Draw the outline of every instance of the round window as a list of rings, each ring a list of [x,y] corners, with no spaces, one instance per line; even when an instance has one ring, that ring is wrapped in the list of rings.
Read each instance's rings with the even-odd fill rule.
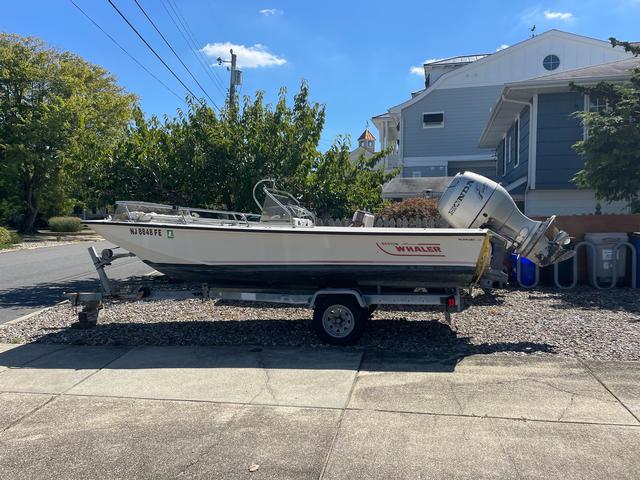
[[[558,56],[553,54],[549,55],[547,55],[543,60],[543,66],[545,69],[550,71],[558,68],[560,64],[560,60]]]

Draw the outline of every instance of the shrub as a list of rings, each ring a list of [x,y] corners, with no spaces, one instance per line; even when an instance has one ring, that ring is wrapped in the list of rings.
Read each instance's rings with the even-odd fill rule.
[[[0,227],[0,245],[7,245],[11,243],[11,237],[10,232],[6,229],[2,227]]]
[[[79,232],[82,228],[82,224],[80,219],[76,217],[53,217],[48,220],[50,230],[54,232]]]
[[[398,202],[385,204],[376,216],[382,217],[401,218],[401,217],[410,218],[418,217],[423,218],[433,218],[437,219],[441,217],[437,209],[437,202],[435,199],[419,198],[411,198]]]
[[[0,227],[0,248],[7,247],[20,242],[21,240],[20,236],[16,233],[9,230],[3,227]]]

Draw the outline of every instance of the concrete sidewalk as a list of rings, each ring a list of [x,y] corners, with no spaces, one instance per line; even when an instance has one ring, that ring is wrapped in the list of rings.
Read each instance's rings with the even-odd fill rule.
[[[47,478],[289,478],[293,479],[408,478],[559,478],[566,479],[637,478],[640,466],[640,363],[592,362],[545,357],[475,356],[449,363],[426,359],[422,356],[359,352],[354,350],[234,347],[77,347],[34,345],[0,345],[0,478],[22,479]],[[260,465],[256,471],[249,472],[250,465]]]

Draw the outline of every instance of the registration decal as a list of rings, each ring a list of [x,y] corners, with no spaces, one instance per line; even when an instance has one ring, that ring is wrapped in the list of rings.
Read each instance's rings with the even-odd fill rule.
[[[163,237],[162,230],[158,228],[136,227],[130,227],[129,229],[130,235],[139,236],[148,236]]]

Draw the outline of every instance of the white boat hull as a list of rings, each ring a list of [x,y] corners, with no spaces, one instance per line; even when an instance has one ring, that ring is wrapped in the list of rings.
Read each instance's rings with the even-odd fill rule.
[[[423,229],[327,227],[293,228],[289,226],[205,226],[105,221],[87,222],[96,232],[117,245],[133,253],[143,261],[161,272],[178,279],[203,282],[222,287],[281,288],[318,288],[375,285],[398,287],[457,287],[469,284],[473,279],[488,231],[481,229]]]

